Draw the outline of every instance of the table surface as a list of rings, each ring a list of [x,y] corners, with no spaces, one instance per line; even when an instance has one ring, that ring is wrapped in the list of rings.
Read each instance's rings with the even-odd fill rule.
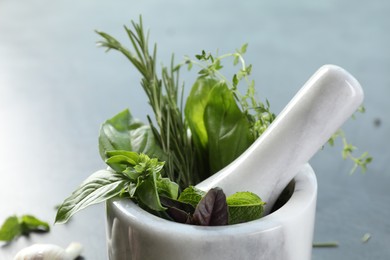
[[[388,163],[390,156],[388,152],[390,130],[389,121],[390,101],[390,35],[389,0],[366,1],[361,0],[331,1],[232,1],[160,1],[156,0],[136,1],[97,1],[1,0],[0,5],[0,221],[13,214],[32,214],[53,223],[56,207],[83,180],[93,172],[105,166],[98,155],[97,138],[100,124],[123,109],[129,107],[135,117],[146,120],[146,115],[151,113],[139,83],[140,77],[123,57],[113,52],[107,54],[94,44],[99,38],[94,29],[106,31],[127,42],[122,26],[142,14],[145,26],[151,30],[151,42],[158,42],[159,61],[168,65],[172,51],[180,62],[183,56],[198,54],[202,49],[224,53],[233,51],[244,43],[249,43],[247,62],[253,64],[253,76],[260,99],[268,98],[274,111],[278,113],[316,69],[325,64],[330,63],[342,66],[356,76],[364,88],[366,113],[346,123],[343,127],[350,141],[359,147],[358,154],[368,150],[374,159],[366,174],[356,173],[350,176],[351,162],[342,160],[340,142],[333,148],[326,146],[316,154],[311,163],[316,172],[319,186],[314,241],[319,242],[338,241],[338,248],[313,248],[313,259],[390,259],[390,197]],[[97,205],[80,212],[67,225],[55,225],[49,234],[33,234],[29,237],[22,237],[8,245],[0,247],[0,259],[10,259],[20,249],[33,243],[53,243],[64,246],[73,241],[80,241],[84,246],[84,259],[106,259],[105,228],[105,205]],[[182,78],[190,82],[194,76],[184,72]],[[362,237],[367,233],[371,235],[370,241],[362,242]]]

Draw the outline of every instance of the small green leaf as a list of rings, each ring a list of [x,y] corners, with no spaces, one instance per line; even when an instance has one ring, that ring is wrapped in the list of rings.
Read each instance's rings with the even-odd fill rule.
[[[261,217],[263,213],[263,207],[265,204],[256,194],[249,192],[238,192],[228,197],[227,196],[227,200],[229,215],[229,224],[233,224],[242,223],[257,219]]]
[[[201,190],[200,190],[193,186],[191,186],[187,188],[182,191],[178,199],[179,201],[190,204],[194,207],[196,207],[202,198],[202,197],[207,193]]]
[[[23,215],[21,218],[22,232],[23,234],[27,234],[31,232],[46,232],[50,231],[50,227],[48,223],[39,219],[34,216],[30,215]]]
[[[17,238],[22,235],[28,235],[33,232],[46,232],[50,231],[50,227],[48,223],[37,218],[31,215],[24,215],[20,217],[14,216],[8,217],[3,224],[0,229],[0,241],[9,242]]]
[[[176,200],[178,196],[179,188],[178,184],[174,182],[173,182],[168,178],[159,178],[161,179],[157,179],[157,189],[159,196],[163,196],[174,199]]]
[[[150,209],[157,211],[162,211],[166,209],[166,208],[162,206],[159,197],[157,189],[156,179],[154,175],[152,174],[145,179],[141,181],[140,182],[137,186],[137,188],[135,192],[134,197],[136,197],[138,201],[146,206]]]
[[[233,87],[236,88],[239,82],[239,81],[236,74],[234,74],[232,81]]]
[[[236,66],[239,62],[239,56],[237,53],[235,56],[234,54],[233,65]]]
[[[10,216],[12,217],[8,217],[3,224],[0,229],[0,241],[3,241],[8,242],[12,240],[13,240],[21,235],[22,235],[22,228],[19,222],[19,220],[17,216]]]
[[[55,219],[55,223],[65,223],[71,218],[73,214],[91,205],[99,203],[107,200],[120,194],[124,188],[128,185],[128,180],[124,180],[123,175],[110,170],[101,170],[96,172],[86,179],[77,190],[72,193],[72,195],[65,199],[65,200],[59,208]]]
[[[165,160],[165,156],[157,142],[149,125],[145,125],[132,117],[129,110],[126,109],[104,123],[100,128],[99,141],[99,150],[101,157],[103,160],[107,159],[106,155],[107,151],[120,150],[130,151],[147,154],[152,157],[156,157],[161,160]]]
[[[245,43],[245,44],[241,46],[240,50],[240,54],[245,54],[247,50],[248,44],[249,43]]]

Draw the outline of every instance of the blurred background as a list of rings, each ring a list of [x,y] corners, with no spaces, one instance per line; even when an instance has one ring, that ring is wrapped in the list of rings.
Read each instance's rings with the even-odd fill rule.
[[[158,61],[168,65],[173,52],[178,63],[187,55],[192,57],[203,50],[222,53],[231,52],[245,43],[249,43],[245,61],[253,65],[252,73],[259,99],[268,99],[274,112],[278,114],[302,85],[321,65],[331,63],[345,68],[359,80],[365,91],[366,112],[347,122],[343,128],[350,142],[358,147],[357,156],[367,150],[374,159],[365,173],[348,174],[353,164],[349,161],[343,161],[341,155],[342,144],[338,141],[334,147],[326,146],[310,161],[317,175],[319,185],[314,242],[337,241],[337,248],[313,248],[313,259],[390,259],[390,188],[389,155],[390,67],[390,2],[383,0],[364,1],[354,0],[240,1],[221,0],[209,1],[147,0],[143,1],[63,0],[0,0],[0,223],[10,215],[32,214],[53,224],[57,206],[92,172],[105,167],[98,154],[97,140],[100,124],[128,106],[134,116],[146,122],[146,115],[150,113],[146,98],[139,84],[140,77],[127,60],[116,52],[106,53],[94,44],[100,39],[94,30],[106,31],[130,47],[123,28],[142,14],[145,27],[150,29],[150,43],[158,42]],[[103,204],[81,211],[67,225],[55,225],[49,234],[32,234],[0,248],[0,259],[10,259],[19,249],[34,243],[53,243],[64,246],[73,241],[80,241],[85,247],[83,255],[85,259],[106,259],[105,209]],[[195,76],[183,70],[182,78],[189,89]],[[371,238],[363,243],[362,238],[368,233]]]

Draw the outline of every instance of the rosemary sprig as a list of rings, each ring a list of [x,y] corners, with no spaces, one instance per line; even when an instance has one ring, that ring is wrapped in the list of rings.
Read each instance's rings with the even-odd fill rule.
[[[195,184],[200,181],[195,173],[196,164],[193,162],[194,152],[191,142],[188,137],[182,111],[183,98],[182,93],[182,87],[179,87],[179,74],[180,66],[175,66],[174,61],[174,56],[172,55],[170,67],[162,66],[161,76],[158,75],[156,66],[157,47],[155,43],[151,54],[149,51],[148,34],[145,34],[141,16],[138,24],[132,21],[134,31],[127,27],[124,27],[132,44],[133,52],[124,47],[113,37],[107,33],[96,31],[104,39],[97,44],[108,49],[106,51],[113,50],[118,51],[127,57],[129,61],[133,64],[142,75],[141,84],[149,100],[149,103],[153,110],[157,126],[155,126],[149,115],[148,120],[155,136],[167,157],[165,170],[166,174],[171,180],[175,180],[182,187],[187,187]]]

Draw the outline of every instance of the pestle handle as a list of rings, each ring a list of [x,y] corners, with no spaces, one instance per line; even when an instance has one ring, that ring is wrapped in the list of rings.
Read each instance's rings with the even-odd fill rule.
[[[230,164],[212,176],[195,186],[206,191],[214,187],[221,187],[227,195],[240,191],[250,191],[256,193],[267,203],[265,210],[267,214],[280,194],[287,185],[310,159],[329,139],[339,128],[357,109],[362,103],[364,96],[363,91],[359,83],[353,76],[343,69],[334,65],[324,65],[309,79],[267,129],[243,154]]]

